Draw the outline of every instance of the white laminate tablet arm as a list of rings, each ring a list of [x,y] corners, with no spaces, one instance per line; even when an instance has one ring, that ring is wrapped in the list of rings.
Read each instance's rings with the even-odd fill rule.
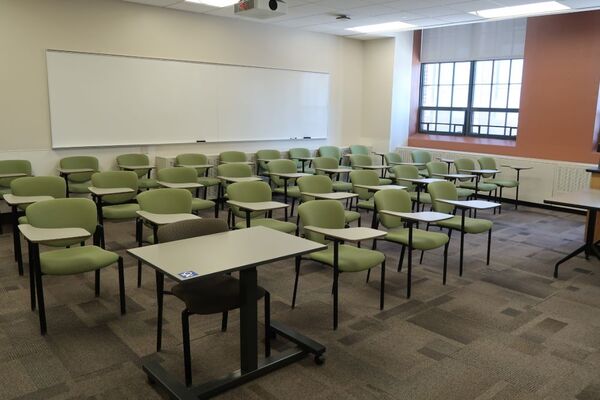
[[[344,241],[356,242],[364,240],[374,239],[380,237],[385,236],[386,232],[374,229],[364,227],[344,228],[337,229],[327,228],[323,228],[315,226],[304,226],[305,230],[324,235],[326,238],[335,240]]]
[[[17,226],[25,238],[30,242],[35,243],[55,241],[59,240],[82,239],[86,239],[92,235],[87,230],[80,228],[41,228],[35,227],[29,224],[22,224]]]

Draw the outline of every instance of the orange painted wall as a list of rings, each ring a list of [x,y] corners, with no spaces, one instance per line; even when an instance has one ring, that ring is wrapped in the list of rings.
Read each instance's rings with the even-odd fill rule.
[[[418,90],[412,93],[412,106],[411,130],[408,142],[409,146],[443,149],[589,163],[598,163],[600,154],[596,152],[598,129],[597,123],[599,104],[600,70],[600,11],[585,12],[529,18],[527,24],[518,139],[515,141],[417,134],[417,108],[414,101],[418,96]]]

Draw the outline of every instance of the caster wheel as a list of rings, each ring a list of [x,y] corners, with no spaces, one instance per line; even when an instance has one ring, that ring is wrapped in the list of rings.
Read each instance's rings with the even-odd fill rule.
[[[323,365],[326,359],[322,358],[322,355],[318,355],[314,357],[314,360],[315,364],[319,365]]]

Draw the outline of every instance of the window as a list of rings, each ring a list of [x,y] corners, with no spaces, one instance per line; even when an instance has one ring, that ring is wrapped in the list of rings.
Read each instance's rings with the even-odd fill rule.
[[[516,138],[518,127],[518,119],[523,59],[508,59],[498,60],[463,62],[426,63],[422,65],[419,117],[420,132],[426,133],[496,137],[510,139]]]

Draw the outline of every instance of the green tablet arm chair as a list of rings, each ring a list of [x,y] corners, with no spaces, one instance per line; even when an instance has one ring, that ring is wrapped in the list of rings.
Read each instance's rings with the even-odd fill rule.
[[[385,161],[388,166],[390,166],[387,171],[391,176],[395,176],[393,174],[393,167],[398,164],[403,162],[402,156],[398,153],[394,152],[389,152],[384,155]]]
[[[206,165],[210,164],[207,156],[203,154],[195,153],[186,153],[175,156],[176,166],[197,165]],[[220,180],[214,177],[210,177],[209,174],[210,168],[195,168],[197,172],[197,179],[198,183],[204,185],[203,197],[206,201],[207,197],[207,192],[209,187],[217,186],[219,184]]]
[[[149,157],[145,154],[131,153],[133,154],[124,154],[116,157],[118,167],[125,166],[150,165]],[[138,185],[140,189],[149,189],[158,188],[159,186],[156,181],[156,179],[151,178],[151,170],[149,167],[144,169],[137,169],[132,172],[136,173],[139,179]]]
[[[353,185],[364,185],[375,186],[379,185],[379,179],[376,172],[371,170],[357,170],[350,172],[350,179],[353,186],[353,192],[358,194],[358,200],[356,204],[356,209],[374,210],[374,206],[373,193],[368,191],[367,189],[357,187]]]
[[[488,192],[489,196],[492,196],[492,192],[495,192],[498,188],[497,184],[487,183],[480,180],[479,183],[469,180],[464,180],[457,185],[462,188],[466,188],[475,191],[476,187],[478,192]],[[473,170],[477,169],[475,163],[472,159],[464,158],[459,158],[454,160],[456,170],[460,173],[467,170]],[[464,172],[464,173],[468,174],[468,172]]]
[[[99,224],[104,225],[104,219],[115,220],[133,219],[137,217],[137,213],[140,209],[135,200],[139,187],[138,184],[138,175],[132,171],[107,171],[105,172],[99,172],[92,175],[92,186],[99,188],[130,188],[133,192],[121,194],[108,195],[95,198],[98,209]]]
[[[29,242],[29,247],[32,254],[31,259],[34,265],[37,299],[41,332],[43,336],[47,331],[42,277],[46,275],[71,275],[95,271],[95,295],[100,296],[100,270],[117,262],[118,268],[121,315],[126,313],[123,259],[116,253],[107,251],[100,247],[102,232],[102,227],[97,224],[96,208],[92,200],[81,198],[70,199],[57,199],[38,202],[27,207],[26,214],[29,223],[32,227],[49,229],[60,228],[80,228],[85,230],[91,235],[86,238],[79,237],[71,239],[56,240],[34,243]],[[59,247],[61,249],[39,252],[39,244],[52,247]],[[88,237],[93,237],[93,245],[83,245]]]
[[[195,314],[199,315],[222,314],[222,321],[221,330],[226,331],[229,311],[241,308],[241,299],[239,283],[238,279],[226,274],[220,274],[204,278],[188,280],[175,284],[169,292],[165,291],[164,294],[172,294],[185,304],[185,308],[181,313],[185,380],[186,386],[192,385],[192,368],[190,344],[189,317]],[[157,231],[161,243],[226,232],[228,229],[225,221],[218,219],[202,219],[196,220],[183,221],[163,226]],[[257,292],[257,300],[264,297],[265,331],[265,357],[269,357],[271,352],[270,341],[271,337],[270,320],[270,295],[268,291],[258,285]],[[162,329],[162,313],[159,313],[159,329]]]
[[[312,156],[311,151],[307,148],[291,148],[289,151],[289,158],[296,162],[297,166],[297,171],[302,172],[314,174],[314,169],[310,167],[312,166],[312,161],[308,161],[308,167],[304,166],[304,171],[302,171],[302,167],[303,163],[298,158],[311,158]]]
[[[432,157],[430,153],[426,151],[422,150],[412,150],[411,153],[411,157],[413,162],[416,163],[420,163],[424,164],[423,166],[419,166],[418,169],[419,169],[419,173],[424,176],[429,176],[428,172],[425,165],[429,162],[433,161],[432,160]]]
[[[267,202],[272,200],[272,193],[268,184],[261,181],[245,182],[233,183],[227,187],[227,193],[230,200],[245,202]],[[250,227],[263,226],[286,233],[294,233],[296,230],[296,224],[289,222],[280,221],[271,217],[266,217],[264,212],[250,212]],[[246,212],[230,204],[231,220],[231,224],[237,229],[242,229],[247,227]],[[240,217],[242,221],[235,223],[235,217]]]
[[[381,252],[374,250],[366,249],[344,244],[338,245],[337,263],[335,258],[333,244],[328,241],[321,235],[305,230],[305,238],[323,244],[328,244],[328,249],[308,254],[308,259],[324,264],[333,268],[333,293],[334,297],[333,312],[333,328],[337,330],[338,312],[338,281],[340,273],[346,273],[367,271],[381,264],[381,276],[379,309],[383,310],[384,306],[385,270],[385,255]],[[345,225],[345,216],[343,207],[337,200],[316,200],[299,205],[298,211],[302,225],[306,227],[310,225],[323,228],[342,229]],[[295,257],[295,279],[292,303],[292,309],[295,305],[302,257]]]
[[[443,233],[431,232],[413,227],[413,241],[412,245],[413,249],[424,251],[444,247],[443,284],[446,284],[447,260],[447,256],[449,241],[449,236]],[[382,239],[387,241],[397,243],[401,245],[401,251],[398,266],[398,271],[401,271],[406,248],[409,246],[409,229],[404,227],[404,223],[402,219],[398,217],[380,213],[378,215],[380,224],[388,230],[388,234]],[[411,196],[405,190],[385,190],[377,192],[374,196],[377,209],[389,211],[411,213]],[[373,243],[375,249],[376,243],[376,239]]]
[[[459,231],[461,235],[459,275],[462,276],[463,268],[462,262],[464,251],[464,234],[473,234],[488,233],[486,265],[489,265],[490,261],[491,238],[493,223],[489,220],[478,218],[471,218],[467,217],[463,215],[463,216],[455,216],[450,219],[436,222],[437,226],[449,229],[449,237],[453,230]],[[450,214],[455,214],[455,208],[453,205],[437,201],[441,199],[446,200],[458,200],[458,196],[456,188],[451,182],[443,181],[445,182],[434,182],[428,185],[428,190],[431,196],[433,204],[433,211]],[[462,221],[464,216],[464,225]]]
[[[257,173],[259,175],[265,175],[269,172],[267,166],[270,161],[258,161],[259,160],[274,160],[281,159],[281,154],[279,150],[266,149],[257,151],[255,156],[257,161]]]
[[[370,152],[368,147],[363,145],[351,145],[350,148],[350,153],[353,155],[366,155],[368,156]]]
[[[195,168],[181,167],[172,167],[168,168],[163,168],[158,171],[158,179],[160,182],[173,183],[193,183],[193,184],[197,183],[197,172]],[[192,211],[196,213],[203,210],[214,208],[215,218],[217,215],[217,203],[209,200],[198,198],[200,188],[190,189],[188,190],[195,195],[192,199]]]
[[[284,159],[280,160],[273,160],[267,164],[268,173],[297,173],[296,164],[291,160]],[[286,182],[288,183],[287,190],[287,197],[292,198],[292,203],[290,212],[290,216],[293,216],[295,202],[300,196],[299,186],[293,185],[295,179],[291,179]],[[286,181],[280,177],[272,175],[270,179],[274,186],[273,192],[282,195],[285,193]],[[288,184],[292,182],[292,186]]]
[[[342,160],[342,152],[340,148],[336,146],[323,146],[319,147],[318,152],[320,157],[325,157],[334,158],[336,161],[336,165],[341,164]]]
[[[30,161],[26,160],[0,160],[0,174],[24,174],[24,176],[32,176],[32,169]],[[11,182],[20,177],[8,177],[6,178],[0,178],[0,199],[2,199],[3,194],[11,193],[10,188]]]
[[[416,205],[418,211],[419,204],[416,203],[418,199],[423,210],[426,204],[431,205],[431,197],[426,191],[426,189],[420,189],[422,193],[417,193],[417,185],[409,181],[403,180],[403,178],[412,179],[418,179],[423,177],[419,174],[419,170],[413,165],[397,165],[392,168],[397,184],[408,187],[409,189],[409,196]]]
[[[439,177],[435,175],[440,174],[444,175],[448,173],[447,164],[443,162],[439,161],[431,161],[426,164],[427,169],[430,177],[434,178]],[[475,191],[470,189],[459,187],[457,188],[458,199],[463,198],[467,199],[474,195]]]
[[[219,162],[222,163],[244,163],[248,161],[247,158],[246,153],[239,151],[224,151],[226,152],[221,152],[219,155]]]
[[[308,193],[333,193],[333,183],[329,177],[321,175],[315,175],[313,176],[305,176],[298,179],[297,183],[301,193],[303,192]],[[354,211],[344,210],[346,226],[355,221],[358,221],[358,226],[361,226],[361,213]],[[313,200],[315,199],[309,196],[301,195],[301,202],[305,202]]]
[[[490,174],[486,175],[483,175],[484,183],[494,184],[499,187],[499,197],[501,200],[502,196],[503,188],[517,188],[518,190],[519,183],[517,180],[505,179],[497,179],[495,174]],[[481,168],[481,169],[498,170],[498,168],[494,158],[490,157],[482,157],[477,160]],[[515,201],[518,202],[518,192]],[[498,210],[501,211],[501,208]]]
[[[88,187],[91,186],[91,178],[92,174],[99,171],[99,163],[97,158],[92,156],[73,156],[62,158],[59,162],[60,168],[67,169],[91,169],[92,172],[75,173],[69,174],[66,178],[68,193],[89,193]]]
[[[352,154],[350,158],[351,165],[353,169],[360,169],[360,166],[369,166],[373,165],[372,158],[368,155],[356,154],[358,155]],[[379,185],[388,185],[392,183],[392,180],[387,178],[379,178]]]
[[[333,187],[334,191],[352,191],[352,185],[350,182],[346,182],[340,179],[340,174],[327,174],[326,172],[317,170],[319,168],[331,169],[335,169],[339,168],[339,159],[330,157],[316,157],[313,161],[313,165],[315,169],[317,175],[332,175]],[[337,175],[337,179],[333,178]]]

